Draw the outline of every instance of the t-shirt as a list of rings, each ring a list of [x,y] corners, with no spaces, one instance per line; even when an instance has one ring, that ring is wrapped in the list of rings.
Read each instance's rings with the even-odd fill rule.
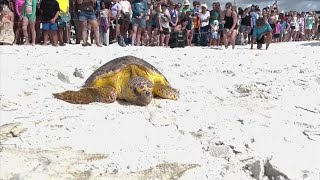
[[[258,14],[257,13],[253,11],[253,12],[250,13],[250,14],[252,18],[253,27],[254,26],[256,26],[256,21],[258,18]]]
[[[201,21],[201,27],[205,27],[205,26],[209,25],[209,21],[206,21],[209,16],[210,18],[210,12],[208,11],[207,10],[205,14],[201,13],[203,12],[199,13],[200,23]],[[204,21],[206,22],[203,22]]]
[[[60,10],[58,2],[55,0],[42,0],[40,6],[40,8],[43,12],[42,17],[42,21],[51,21],[49,20],[53,19],[57,12],[61,11]]]
[[[242,17],[241,24],[242,25],[247,26],[251,26],[251,16],[252,15],[248,14],[243,18]]]
[[[116,17],[116,16],[119,10],[120,12],[122,8],[120,4],[118,3],[114,4],[111,6],[110,12],[110,16],[112,17]]]
[[[213,24],[214,20],[215,20],[214,17],[217,17],[218,22],[220,22],[220,12],[219,12],[215,10],[211,10],[210,13],[211,14],[210,18],[211,16],[210,20],[210,24]]]
[[[60,10],[61,11],[64,13],[70,12],[69,11],[69,0],[55,0],[58,2]]]
[[[165,14],[161,12],[162,13],[159,13],[160,22],[163,29],[164,28],[169,28],[169,19]]]
[[[256,25],[254,28],[253,33],[253,38],[257,38],[260,39],[263,33],[265,33],[269,31],[272,31],[272,29],[269,23],[266,22],[264,26],[260,28],[259,29]]]
[[[282,25],[280,24],[276,24],[275,28],[276,26],[275,30],[275,34],[280,34],[282,30]]]

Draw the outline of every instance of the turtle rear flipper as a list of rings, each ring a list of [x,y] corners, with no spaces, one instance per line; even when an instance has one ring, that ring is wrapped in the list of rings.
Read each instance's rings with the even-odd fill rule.
[[[106,86],[108,87],[88,87],[81,89],[78,91],[67,91],[60,93],[53,93],[53,96],[58,99],[74,104],[88,104],[94,102],[112,103],[116,100],[117,96],[116,89],[110,86]]]

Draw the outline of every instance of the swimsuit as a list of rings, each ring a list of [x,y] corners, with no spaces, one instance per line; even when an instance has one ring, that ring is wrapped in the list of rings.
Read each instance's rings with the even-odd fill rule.
[[[35,21],[36,14],[36,10],[37,0],[26,0],[25,3],[25,4],[24,8],[23,13],[22,15],[26,17],[31,21]]]

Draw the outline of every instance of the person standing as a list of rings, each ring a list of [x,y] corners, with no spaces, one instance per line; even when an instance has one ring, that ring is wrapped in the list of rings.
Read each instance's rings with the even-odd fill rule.
[[[35,46],[36,34],[35,26],[36,14],[37,4],[37,0],[26,0],[25,3],[22,13],[23,18],[22,19],[22,26],[23,32],[25,39],[25,45],[29,45],[30,43],[28,33],[28,26],[30,27],[31,33],[31,45]]]
[[[142,32],[146,27],[146,16],[148,12],[148,8],[147,1],[145,0],[133,0],[132,5],[132,43],[131,41],[132,46],[134,46],[136,41],[136,45],[140,45],[141,34]]]
[[[229,1],[225,6],[225,10],[221,12],[221,22],[224,26],[223,39],[225,47],[226,48],[228,48],[230,40],[232,47],[233,50],[235,47],[235,41],[237,33],[237,13],[231,9],[232,7],[232,5]]]
[[[55,46],[57,46],[57,32],[58,30],[57,21],[60,9],[59,6],[58,2],[55,0],[42,0],[40,6],[40,8],[42,12],[42,18],[43,24],[42,22],[43,36],[44,46],[46,46],[48,41],[48,36],[50,37],[52,45]]]
[[[83,42],[82,46],[89,46],[92,44],[88,43],[88,23],[90,24],[91,28],[94,32],[94,36],[95,42],[98,47],[103,47],[100,45],[99,38],[99,25],[97,21],[95,6],[96,4],[96,0],[77,0],[78,6],[77,5],[78,11],[78,17],[81,24],[82,36]]]

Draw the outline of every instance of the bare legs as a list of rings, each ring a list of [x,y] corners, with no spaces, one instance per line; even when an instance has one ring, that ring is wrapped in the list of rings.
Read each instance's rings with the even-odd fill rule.
[[[36,36],[35,25],[35,20],[32,21],[27,18],[28,17],[23,17],[22,24],[23,33],[26,41],[26,43],[24,44],[28,45],[30,44],[29,40],[28,31],[28,25],[30,26],[31,34],[31,44],[34,45],[35,45]]]
[[[140,46],[140,42],[141,38],[142,27],[138,27],[137,25],[133,25],[132,40],[132,46],[134,46],[135,41],[137,42],[137,46]]]
[[[232,49],[236,48],[235,47],[235,43],[237,32],[237,30],[233,30],[232,32],[228,31],[227,32],[225,28],[224,33],[223,39],[225,47],[226,48],[228,48],[229,44],[229,40],[232,46]]]
[[[44,46],[46,46],[48,41],[48,37],[50,38],[53,46],[57,46],[57,31],[53,30],[46,30],[42,33],[45,33],[43,34],[44,42]]]
[[[83,46],[87,46],[88,44],[87,39],[88,41],[88,30],[87,32],[88,22],[91,26],[91,30],[94,31],[94,36],[95,42],[98,47],[101,47],[99,40],[99,28],[97,20],[89,20],[91,21],[81,21],[82,36],[83,42]]]

